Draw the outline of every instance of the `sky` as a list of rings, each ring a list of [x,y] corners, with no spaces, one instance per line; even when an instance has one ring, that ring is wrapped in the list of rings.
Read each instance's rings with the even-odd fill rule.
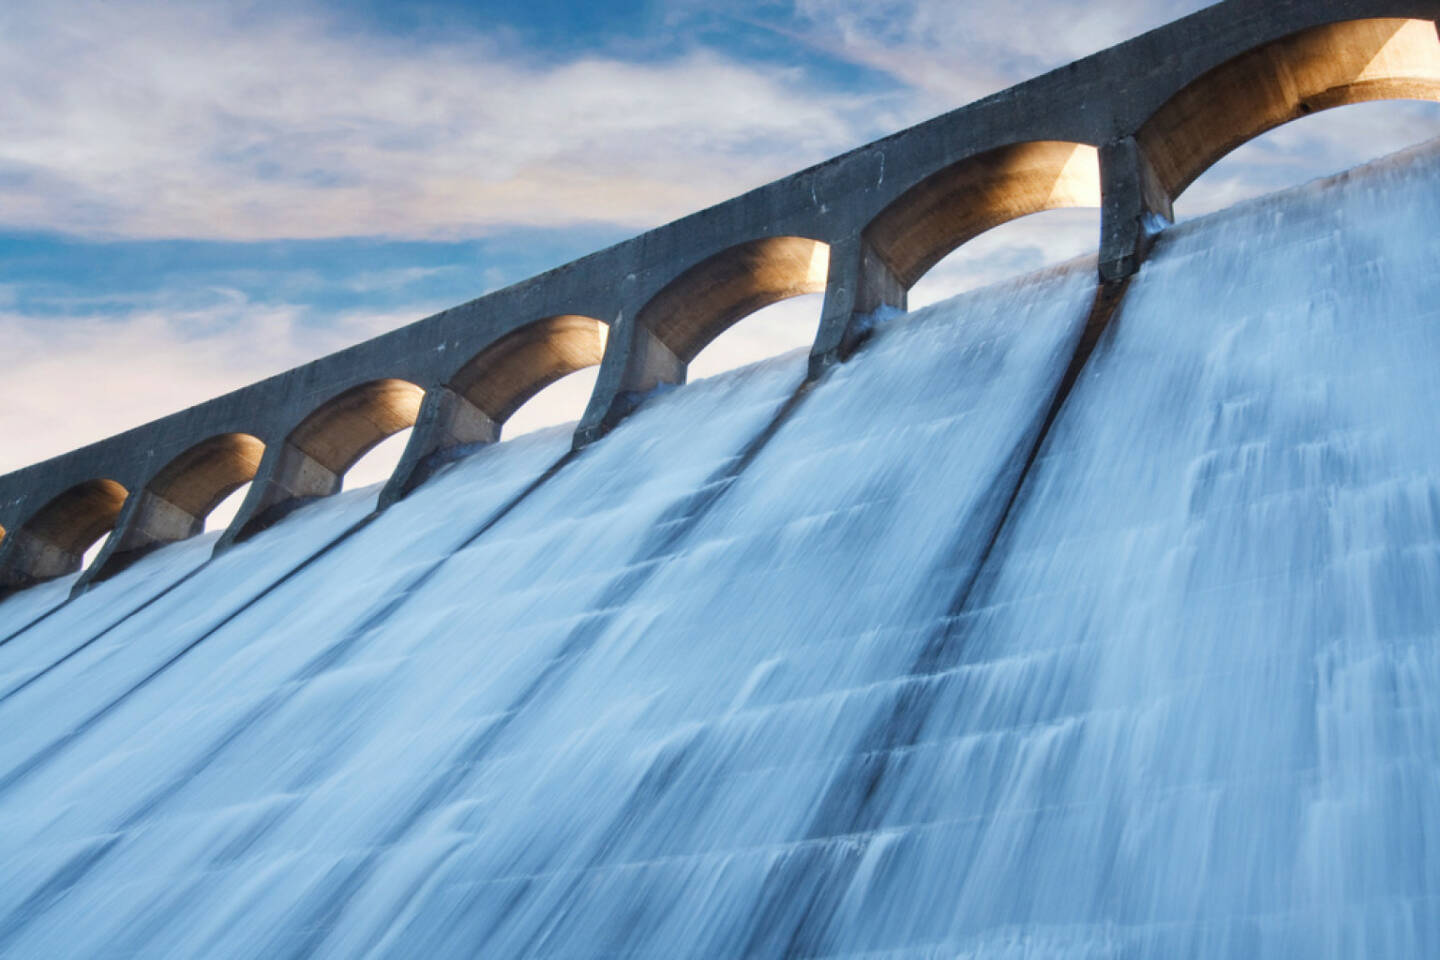
[[[1192,0],[788,0],[471,3],[398,0],[8,0],[0,6],[0,382],[0,473],[64,452],[494,290],[1041,73],[1205,6]],[[1372,104],[1325,113],[1276,131],[1239,150],[1189,190],[1179,210],[1189,216],[1339,169],[1440,134],[1436,104]],[[1094,249],[1098,215],[1065,210],[1026,219],[979,240],[939,265],[913,292],[912,305]],[[715,342],[691,371],[700,376],[810,342],[819,313],[817,296],[772,307]],[[579,417],[591,382],[582,372],[559,384],[519,414],[508,432]]]

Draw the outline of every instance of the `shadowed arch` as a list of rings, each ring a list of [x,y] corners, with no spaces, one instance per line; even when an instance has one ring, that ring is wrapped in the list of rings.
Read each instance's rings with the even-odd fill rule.
[[[224,498],[256,476],[264,451],[264,442],[246,433],[224,433],[205,439],[176,456],[154,476],[124,514],[124,519],[99,557],[80,581],[80,588],[110,578],[156,547],[197,536],[204,530],[205,519]]]
[[[112,528],[128,494],[126,488],[112,480],[101,478],[79,484],[54,497],[22,526],[21,532],[31,538],[39,539],[60,550],[79,556]]]
[[[785,236],[759,239],[736,245],[697,264],[668,284],[640,311],[639,320],[683,363],[687,363],[714,338],[737,321],[765,306],[799,295],[825,291],[830,251],[825,243],[802,237]]]
[[[1267,131],[1311,113],[1348,104],[1387,99],[1440,100],[1440,42],[1434,21],[1408,19],[1363,19],[1315,27],[1251,50],[1205,73],[1167,101],[1143,126],[1136,137],[1160,184],[1173,199],[1226,154]]]
[[[342,490],[344,474],[366,453],[389,436],[415,425],[426,391],[408,380],[384,378],[361,383],[334,395],[309,414],[290,433],[284,442],[268,450],[244,503],[215,548],[221,551],[273,524],[295,508],[315,498],[330,496]]]
[[[1067,207],[1100,207],[1101,197],[1098,155],[1094,146],[1063,141],[1036,141],[1010,145],[970,157],[937,171],[904,193],[872,220],[863,233],[867,244],[888,266],[905,289],[912,287],[927,271],[957,247],[991,229],[1029,214]]]
[[[265,445],[256,437],[242,433],[229,433],[215,436],[196,444],[178,456],[160,471],[147,487],[147,492],[178,508],[189,516],[201,521],[227,496],[253,478],[259,466]]]
[[[380,379],[356,386],[332,398],[308,416],[289,434],[288,443],[337,477],[343,474],[370,449],[389,436],[414,425],[424,393],[416,384],[401,379]]]
[[[77,484],[51,499],[20,526],[5,542],[5,583],[0,586],[17,586],[58,577],[80,570],[85,551],[113,528],[128,495],[126,488],[113,480],[101,478]]]
[[[450,381],[450,387],[497,425],[503,424],[518,408],[544,388],[571,373],[601,363],[608,330],[607,324],[589,317],[576,315],[559,315],[535,321],[506,335],[471,359]]]

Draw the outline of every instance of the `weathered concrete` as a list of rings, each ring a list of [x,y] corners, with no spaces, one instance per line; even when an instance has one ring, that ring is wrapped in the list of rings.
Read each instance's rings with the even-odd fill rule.
[[[856,236],[831,247],[830,269],[819,328],[811,351],[809,373],[811,379],[818,377],[828,365],[846,360],[859,344],[861,329],[856,318],[869,316],[884,306],[903,311],[907,306],[908,288],[863,236]]]
[[[1230,150],[1262,133],[1301,116],[1342,105],[1379,99],[1437,99],[1440,95],[1440,53],[1434,24],[1405,19],[1371,19],[1316,27],[1249,51],[1220,65],[1174,95],[1139,128],[1135,136],[1156,170],[1160,187],[1174,197]]]
[[[206,516],[228,495],[252,480],[261,464],[265,446],[256,436],[233,432],[205,439],[171,461],[136,495],[127,498],[109,540],[83,578],[86,583],[108,578],[156,547],[202,533]]]
[[[127,489],[108,477],[75,484],[46,501],[13,535],[8,536],[0,553],[11,576],[8,586],[22,586],[59,576],[78,569],[85,551],[112,528],[126,500]]]
[[[314,498],[332,495],[341,489],[344,474],[363,454],[388,437],[415,424],[425,390],[406,380],[386,378],[357,385],[332,398],[293,429],[283,442],[267,449],[246,499],[220,543],[224,546],[247,537],[269,525],[300,504]]]
[[[498,441],[503,424],[523,404],[546,386],[573,372],[599,364],[603,358],[609,328],[604,322],[585,316],[564,315],[540,319],[497,340],[458,371],[446,385],[434,388],[427,394],[405,454],[379,498],[381,510],[423,482],[437,467],[480,445]]]
[[[526,281],[180,413],[0,478],[0,591],[74,570],[84,549],[118,520],[122,527],[106,563],[196,530],[206,503],[175,503],[154,486],[187,452],[215,437],[245,434],[265,446],[250,496],[225,538],[226,543],[262,526],[300,498],[333,492],[356,450],[382,431],[418,425],[384,502],[402,495],[448,455],[494,439],[516,401],[578,364],[595,362],[599,345],[557,318],[584,318],[609,328],[596,389],[575,438],[578,445],[598,439],[657,384],[684,382],[686,364],[705,343],[744,313],[784,296],[824,289],[827,296],[811,359],[815,376],[853,350],[864,331],[863,316],[881,305],[904,306],[905,292],[932,263],[978,232],[1038,210],[1085,203],[1101,205],[1100,273],[1111,290],[1140,267],[1151,232],[1168,220],[1173,199],[1224,153],[1278,124],[1327,107],[1380,98],[1440,98],[1440,0],[1229,0],[1136,39]],[[309,418],[349,392],[377,382],[410,384],[404,406],[370,399],[323,429]],[[142,492],[129,504],[117,490]]]
[[[1102,224],[1099,270],[1102,281],[1114,284],[1133,276],[1147,253],[1153,234],[1174,220],[1172,196],[1162,188],[1148,159],[1132,136],[1106,142],[1100,149],[1101,170],[1103,179]]]

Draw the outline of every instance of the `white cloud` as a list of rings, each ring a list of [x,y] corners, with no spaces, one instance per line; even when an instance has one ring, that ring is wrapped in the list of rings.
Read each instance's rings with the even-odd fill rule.
[[[647,227],[720,200],[868,138],[861,100],[810,88],[796,70],[740,64],[701,49],[657,64],[596,58],[550,63],[492,37],[469,35],[427,44],[344,31],[301,6],[281,15],[232,4],[19,0],[0,19],[0,217],[5,225],[92,234],[239,238],[373,235],[470,236],[500,225],[558,226],[599,221]]]
[[[1023,0],[958,4],[950,0],[794,0],[794,14],[799,26],[784,31],[830,54],[891,75],[916,92],[915,107],[934,113],[959,106],[1120,42],[1208,5],[1208,0],[1106,0],[1081,4],[1063,0]]]
[[[503,426],[501,439],[510,439],[541,428],[563,423],[576,422],[581,418],[591,397],[598,374],[598,367],[590,367],[575,372],[550,385],[513,413]]]
[[[42,460],[250,383],[413,320],[419,313],[345,314],[323,327],[305,323],[299,309],[248,304],[237,294],[209,307],[182,307],[160,301],[106,319],[85,315],[39,319],[0,310],[0,341],[5,344],[4,403],[0,405],[0,474]]]

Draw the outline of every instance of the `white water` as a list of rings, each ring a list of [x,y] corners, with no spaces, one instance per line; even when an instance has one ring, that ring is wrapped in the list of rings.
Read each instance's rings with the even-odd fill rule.
[[[921,741],[934,760],[893,781],[883,824],[902,835],[848,917],[857,947],[926,939],[985,955],[1411,957],[1440,956],[1440,658],[1440,434],[1428,421],[1440,402],[1439,167],[1432,147],[1413,166],[1404,162],[1183,226],[1164,235],[1063,412],[965,617]],[[950,826],[932,826],[933,794],[948,794]],[[903,877],[931,876],[922,896]]]
[[[1431,156],[1181,226],[1163,237],[1061,412],[1006,515],[1091,303],[1093,263],[979,292],[885,324],[857,356],[790,404],[805,358],[784,358],[657,396],[608,437],[565,464],[565,431],[525,436],[458,463],[368,525],[373,489],[317,502],[203,567],[205,539],[160,550],[0,647],[0,955],[9,956],[1345,956],[1430,956],[1438,944],[1431,824],[1440,823],[1436,657],[1440,436],[1422,420],[1434,404],[1440,167]],[[0,606],[2,637],[58,601],[23,593]]]

